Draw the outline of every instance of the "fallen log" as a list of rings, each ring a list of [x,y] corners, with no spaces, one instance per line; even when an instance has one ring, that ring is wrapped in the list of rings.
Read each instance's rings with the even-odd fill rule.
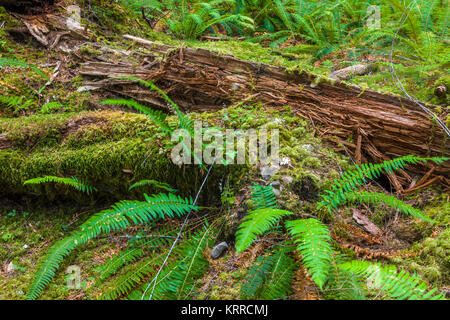
[[[130,55],[127,51],[124,59],[110,61],[104,57],[96,61],[88,61],[82,64],[80,72],[85,78],[87,87],[95,87],[165,109],[168,104],[155,92],[141,87],[132,81],[116,79],[121,76],[133,76],[146,80],[151,80],[186,111],[212,111],[239,102],[255,99],[269,106],[290,106],[295,113],[311,121],[323,135],[336,136],[345,148],[354,148],[349,150],[358,162],[363,160],[378,162],[395,157],[411,154],[426,156],[450,156],[449,141],[443,130],[414,102],[396,95],[381,93],[303,71],[287,69],[249,61],[243,61],[232,56],[220,54],[210,50],[171,46],[131,36],[123,36],[148,50],[138,50]],[[32,18],[20,17],[32,35],[45,46],[51,49],[73,52],[76,47],[73,42],[74,38],[83,39],[85,44],[90,31],[81,28],[71,31],[69,40],[57,45],[59,33],[68,31],[66,19],[60,15],[47,14]],[[391,174],[388,178],[399,193],[403,191],[402,185],[407,188],[411,180],[406,173],[401,177]],[[449,176],[450,163],[436,169],[435,175]],[[430,165],[414,168],[413,172],[424,174],[429,170]],[[438,114],[441,121],[446,122],[448,114],[447,110]],[[102,51],[111,51],[111,49],[94,43]],[[428,106],[432,111],[436,107]],[[50,32],[44,27],[49,26]],[[133,55],[133,59],[126,58]]]
[[[418,106],[414,102],[396,95],[361,89],[357,86],[316,76],[304,71],[290,71],[284,68],[248,61],[242,61],[232,56],[222,55],[212,51],[185,47],[178,48],[130,36],[125,37],[151,50],[146,61],[152,61],[146,65],[134,65],[130,63],[114,63],[90,61],[83,63],[81,67],[81,74],[92,79],[85,84],[102,88],[106,90],[166,109],[166,103],[157,93],[141,88],[131,81],[115,79],[119,76],[133,76],[147,80],[152,80],[186,111],[207,111],[257,96],[257,100],[273,107],[289,105],[294,112],[320,125],[323,133],[335,135],[344,140],[354,137],[355,152],[359,162],[361,158],[377,162],[391,158],[411,154],[426,156],[450,156],[449,141],[442,129]],[[398,191],[402,191],[401,185],[393,174],[389,178]],[[448,175],[449,165],[436,169],[436,174]],[[442,112],[439,117],[445,122],[448,113]],[[429,170],[423,167],[414,170],[423,173]]]

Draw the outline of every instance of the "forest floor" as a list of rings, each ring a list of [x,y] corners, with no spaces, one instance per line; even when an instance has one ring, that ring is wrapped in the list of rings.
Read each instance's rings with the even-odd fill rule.
[[[127,108],[106,106],[100,102],[112,93],[84,90],[86,79],[80,75],[80,64],[85,60],[104,61],[103,53],[96,45],[100,43],[122,50],[140,50],[134,42],[123,38],[122,34],[130,34],[169,45],[208,49],[242,59],[295,69],[304,69],[322,75],[359,63],[376,62],[377,68],[367,74],[352,77],[348,83],[389,93],[402,94],[392,79],[386,57],[371,55],[349,55],[350,50],[327,56],[312,63],[312,55],[302,52],[303,43],[292,43],[276,50],[257,44],[238,41],[179,41],[152,30],[141,21],[133,21],[120,5],[107,8],[114,15],[102,26],[90,25],[97,41],[86,40],[77,50],[69,52],[45,49],[29,34],[10,35],[5,29],[24,27],[19,19],[0,7],[0,24],[5,21],[4,28],[0,29],[0,58],[14,58],[39,68],[51,81],[32,68],[0,67],[0,93],[24,97],[19,109],[0,103],[0,299],[24,299],[40,262],[44,259],[49,247],[75,230],[94,213],[107,208],[121,199],[141,199],[141,193],[127,190],[130,185],[142,179],[153,179],[166,182],[179,190],[181,195],[194,197],[206,172],[192,165],[181,168],[173,164],[169,156],[168,140],[148,118]],[[316,209],[320,193],[328,188],[341,173],[355,167],[344,150],[338,148],[319,132],[312,122],[299,116],[289,106],[272,108],[253,100],[226,106],[209,112],[192,112],[189,117],[214,125],[245,129],[280,129],[280,156],[290,159],[277,174],[267,179],[261,175],[261,167],[244,165],[214,169],[200,197],[203,212],[212,218],[226,215],[228,225],[216,237],[214,244],[226,240],[231,248],[216,261],[207,252],[209,268],[192,297],[196,299],[239,299],[242,280],[256,259],[276,242],[276,234],[265,235],[245,253],[237,254],[233,248],[235,226],[245,214],[251,185],[257,182],[273,185],[276,190],[280,207],[294,212],[299,216],[315,216],[329,225],[334,243],[347,255],[371,261],[384,261],[417,273],[430,285],[450,295],[450,207],[448,190],[436,184],[402,196],[404,201],[423,210],[425,215],[439,221],[435,226],[411,217],[407,217],[382,205],[361,205],[339,209],[335,216],[326,211]],[[129,239],[119,232],[92,241],[70,253],[43,294],[41,299],[98,299],[135,265],[129,265],[105,282],[99,281],[98,266],[125,249]],[[413,68],[404,60],[396,63],[399,76],[405,80],[405,87],[422,101],[442,105],[449,104],[434,95],[435,86],[448,78],[445,65],[432,66],[425,71]],[[99,194],[85,196],[69,189],[52,186],[23,186],[25,180],[50,174],[82,177],[100,188]],[[323,299],[333,295],[320,290],[301,267],[296,273],[289,299]],[[66,268],[72,265],[81,267],[82,289],[68,289]],[[354,215],[365,214],[382,232],[375,237],[356,222]],[[388,179],[384,178],[365,186],[371,190],[385,191],[390,188]],[[139,234],[146,229],[133,228],[127,231],[128,236]],[[168,120],[175,121],[175,116],[171,115]],[[149,187],[146,192],[158,191]]]

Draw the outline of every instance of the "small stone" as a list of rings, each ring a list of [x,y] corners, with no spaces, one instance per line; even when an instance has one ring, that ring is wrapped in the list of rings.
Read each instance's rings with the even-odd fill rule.
[[[280,184],[280,182],[276,180],[277,181],[274,181],[270,184],[273,186],[279,186]]]
[[[279,159],[279,162],[280,166],[287,166],[291,164],[291,159],[287,157],[282,157],[284,158]]]
[[[11,273],[15,271],[16,267],[13,262],[10,262],[7,267],[6,269],[6,273]]]
[[[288,184],[292,183],[294,179],[295,178],[293,178],[289,176],[283,176],[282,179],[283,183]]]
[[[314,152],[314,146],[310,144],[304,144],[306,145],[302,145],[302,147],[305,151]]]
[[[281,191],[279,189],[273,188],[272,189],[273,191],[276,196],[280,196],[281,195]]]
[[[22,248],[24,249],[27,249],[28,247],[28,245],[26,244],[25,245],[24,244]]]
[[[263,178],[263,179],[268,180],[279,171],[280,167],[281,166],[276,165],[272,165],[269,167],[270,166],[265,166],[261,168],[261,174]]]
[[[437,87],[436,86],[434,93],[437,96],[442,98],[446,96],[447,94],[447,90],[446,86],[442,85],[441,85]]]
[[[226,242],[222,242],[217,245],[211,250],[211,258],[213,259],[217,259],[228,249],[228,245]]]

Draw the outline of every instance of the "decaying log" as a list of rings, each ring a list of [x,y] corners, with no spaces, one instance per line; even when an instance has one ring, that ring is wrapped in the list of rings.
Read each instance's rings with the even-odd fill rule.
[[[167,108],[167,103],[155,92],[141,87],[130,81],[116,79],[121,76],[133,76],[147,80],[152,80],[186,111],[213,111],[237,102],[255,99],[273,107],[289,105],[293,112],[315,123],[322,135],[335,136],[348,146],[355,146],[351,151],[356,157],[358,162],[366,160],[378,162],[395,157],[410,154],[428,156],[443,155],[450,156],[449,141],[445,134],[416,103],[396,95],[381,93],[327,78],[320,77],[304,71],[290,71],[284,68],[248,61],[243,61],[232,56],[219,54],[213,51],[183,47],[174,47],[131,36],[125,36],[126,40],[130,40],[146,49],[145,56],[140,49],[141,64],[136,64],[136,59],[116,61],[88,61],[82,64],[80,73],[85,77],[87,87],[101,88],[105,90],[162,108]],[[68,30],[67,18],[60,15],[47,14],[36,17],[22,18],[30,33],[46,47],[67,51],[73,51],[74,45],[56,45],[68,31],[73,39],[77,37],[84,43],[89,40],[90,32],[81,28]],[[392,174],[388,177],[393,185],[399,192],[403,191],[402,185],[412,180],[405,172],[399,176]],[[448,176],[450,164],[436,168],[435,174]],[[426,173],[430,168],[416,167],[415,172]],[[448,112],[444,111],[438,116],[445,122]],[[354,141],[347,141],[353,136]]]
[[[380,93],[372,90],[364,90],[356,86],[318,77],[303,71],[289,71],[284,68],[253,62],[240,60],[232,56],[222,55],[205,49],[177,48],[126,35],[127,39],[132,40],[150,50],[148,58],[152,63],[146,66],[89,61],[81,65],[81,74],[97,81],[88,81],[87,85],[101,87],[107,90],[164,108],[166,104],[157,93],[141,88],[130,81],[113,79],[119,76],[129,75],[148,80],[152,80],[186,111],[209,111],[256,96],[259,101],[272,106],[290,106],[296,113],[321,125],[322,132],[336,136],[346,141],[350,136],[357,137],[364,131],[363,137],[354,140],[355,151],[358,159],[370,159],[376,162],[403,155],[412,154],[427,156],[450,155],[449,146],[450,140],[445,138],[445,134],[414,102],[396,95]],[[392,174],[388,177],[398,192],[403,190],[401,181],[405,183],[412,180],[405,172],[402,178]],[[449,166],[445,165],[436,170],[436,174],[448,175]],[[427,168],[415,168],[416,172],[427,172]],[[444,112],[440,115],[444,121],[448,113]]]

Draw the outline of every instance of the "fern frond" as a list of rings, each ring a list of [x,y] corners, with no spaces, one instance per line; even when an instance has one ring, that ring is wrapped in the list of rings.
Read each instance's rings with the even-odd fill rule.
[[[22,105],[23,101],[23,96],[0,96],[0,103],[3,104],[8,105],[6,106],[11,107],[13,108]]]
[[[277,209],[269,208],[259,209],[252,211],[248,214],[244,220],[240,225],[238,230],[236,233],[236,252],[239,253],[247,249],[253,242],[258,236],[269,230],[278,222],[280,218],[286,215],[292,215],[293,213],[289,211]]]
[[[343,196],[347,201],[352,202],[360,201],[359,202],[379,204],[379,203],[383,203],[389,206],[406,214],[408,214],[432,223],[437,223],[437,221],[423,215],[421,211],[408,204],[407,204],[393,196],[391,196],[381,193],[376,193],[370,192],[363,191],[359,192],[354,192],[344,193]]]
[[[98,190],[96,188],[74,177],[69,178],[65,178],[53,176],[44,176],[46,177],[41,177],[30,179],[24,182],[24,185],[33,184],[56,183],[63,184],[71,187],[79,191],[86,193],[91,193]]]
[[[291,285],[293,278],[297,265],[294,259],[290,257],[286,254],[285,250],[279,249],[274,255],[274,260],[273,267],[267,279],[262,291],[261,295],[262,299],[267,300],[284,299],[290,294],[291,290]]]
[[[50,251],[49,255],[40,268],[28,294],[28,299],[33,299],[37,298],[45,286],[54,275],[61,261],[76,247],[85,243],[103,233],[108,233],[123,230],[130,226],[148,222],[159,218],[164,220],[168,217],[180,216],[192,210],[196,211],[199,207],[192,205],[192,199],[184,199],[178,196],[171,194],[160,194],[151,196],[145,195],[145,201],[121,201],[112,206],[112,208],[100,212],[94,215],[85,222],[79,229],[66,239],[53,245]]]
[[[168,253],[169,249],[166,249],[159,253],[153,256],[149,259],[144,259],[133,265],[130,271],[121,276],[116,280],[114,281],[112,286],[109,291],[105,292],[101,297],[102,300],[112,300],[116,299],[121,296],[128,294],[132,290],[143,280],[150,275],[155,274],[157,270],[159,265],[163,262],[165,255]]]
[[[273,192],[273,188],[271,185],[263,187],[263,186],[256,184],[255,184],[250,188],[252,192],[251,197],[252,202],[256,209],[272,208],[276,208],[277,201],[275,193]]]
[[[31,69],[42,77],[48,80],[50,77],[41,70],[35,66],[32,65],[20,60],[16,59],[6,58],[0,57],[0,68],[3,67],[16,67],[24,69]]]
[[[163,268],[157,280],[155,286],[153,281],[143,286],[143,292],[145,292],[144,299],[163,300],[163,299],[174,300],[178,300],[187,299],[191,296],[195,289],[197,282],[205,272],[208,266],[208,260],[204,257],[204,252],[208,244],[211,229],[211,225],[208,229],[197,232],[191,236],[187,242],[182,244],[175,253],[176,258],[173,258],[171,263]]]
[[[427,286],[418,276],[410,274],[404,270],[397,271],[396,267],[388,265],[384,266],[380,264],[354,260],[337,266],[342,270],[347,271],[362,276],[367,279],[369,288],[381,290],[391,299],[402,300],[406,299],[411,300],[444,300],[446,296],[442,293],[436,294],[437,289],[435,288],[427,292]]]
[[[154,110],[139,103],[134,100],[130,99],[107,99],[102,101],[102,104],[109,105],[113,105],[124,106],[136,109],[137,110],[150,117],[153,122],[162,128],[164,132],[169,133],[172,131],[166,119],[167,115],[163,112],[159,110]]]
[[[175,284],[172,297],[178,300],[188,299],[191,295],[195,287],[197,280],[206,272],[208,265],[208,260],[204,257],[204,252],[208,244],[211,229],[207,229],[206,231],[200,231],[194,234],[183,247],[182,255],[188,257],[189,257],[184,264],[179,264],[177,271],[171,279],[171,283]]]
[[[64,258],[66,256],[76,247],[73,237],[68,237],[54,244],[44,258],[41,264],[39,269],[36,273],[27,296],[27,300],[34,300],[38,298],[41,293],[54,277],[56,272]]]
[[[325,191],[328,193],[322,196],[322,200],[319,204],[318,209],[325,205],[331,213],[331,209],[337,209],[346,199],[345,194],[363,185],[367,179],[374,179],[379,177],[384,172],[391,173],[397,170],[405,168],[406,165],[411,164],[412,165],[429,161],[434,161],[437,165],[450,159],[443,157],[438,157],[426,158],[413,155],[409,155],[407,156],[401,157],[378,164],[362,164],[361,166],[357,166],[356,170],[345,172],[340,180],[335,180],[331,190]]]
[[[360,276],[345,270],[340,269],[337,265],[346,262],[342,256],[335,256],[331,265],[329,274],[327,282],[325,287],[323,291],[326,298],[334,300],[366,300],[366,292],[364,279]]]
[[[96,268],[96,271],[99,272],[99,280],[103,281],[116,272],[125,265],[134,262],[142,257],[151,250],[160,249],[168,246],[176,235],[176,233],[172,231],[166,231],[165,228],[157,228],[155,234],[147,235],[141,237],[137,236],[131,239],[126,249]]]
[[[129,187],[129,190],[132,190],[134,188],[141,187],[149,185],[151,185],[157,188],[163,189],[169,192],[173,192],[174,193],[178,191],[177,189],[172,188],[169,184],[157,181],[158,180],[142,180],[134,184]]]
[[[327,279],[332,258],[332,249],[330,243],[331,239],[328,228],[324,224],[317,220],[312,218],[285,222],[288,230],[297,245],[297,250],[301,253],[303,263],[311,275],[312,280],[322,289]]]
[[[256,297],[258,292],[262,287],[270,272],[274,264],[274,260],[272,255],[264,255],[258,257],[255,262],[251,267],[244,279],[241,289],[240,293],[242,298],[247,299],[252,299]]]
[[[122,252],[121,252],[116,256],[110,259],[103,264],[96,268],[95,270],[100,273],[99,281],[103,281],[118,271],[122,267],[127,264],[134,262],[143,257],[146,252],[144,248],[140,247],[131,247],[133,248],[128,248]]]

